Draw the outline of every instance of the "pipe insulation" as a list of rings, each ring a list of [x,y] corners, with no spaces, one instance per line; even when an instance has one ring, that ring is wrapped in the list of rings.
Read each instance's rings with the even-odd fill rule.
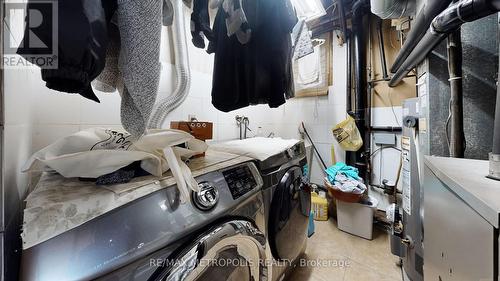
[[[459,28],[464,23],[474,21],[492,14],[497,13],[500,9],[500,0],[461,0],[451,5],[437,16],[432,22],[430,27],[422,38],[406,59],[401,65],[392,78],[389,84],[390,87],[395,87],[407,76],[409,72],[425,59],[430,52],[452,32]]]
[[[372,13],[376,15],[382,19],[397,19],[403,17],[409,16],[414,14],[416,9],[416,0],[371,0],[371,9]]]
[[[394,73],[400,68],[402,64],[407,58],[411,52],[417,45],[424,35],[428,29],[433,19],[447,7],[453,0],[430,0],[425,3],[412,23],[411,31],[407,34],[407,38],[402,47],[396,58],[390,71]]]
[[[174,11],[174,21],[172,27],[172,36],[175,62],[176,76],[176,87],[172,94],[162,100],[156,105],[149,123],[149,128],[161,128],[167,117],[170,113],[184,102],[189,93],[191,82],[191,76],[189,64],[189,58],[186,31],[186,24],[183,7],[183,0],[172,0],[172,3]]]
[[[449,82],[450,84],[450,104],[449,108],[450,112],[449,118],[450,124],[449,151],[451,157],[458,158],[464,158],[465,148],[464,119],[463,121],[463,87],[462,83],[463,79],[462,63],[463,59],[462,52],[461,33],[460,28],[448,35],[447,45],[448,59]]]

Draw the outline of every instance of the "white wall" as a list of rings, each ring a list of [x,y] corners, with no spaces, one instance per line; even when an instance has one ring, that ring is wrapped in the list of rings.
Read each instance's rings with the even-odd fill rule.
[[[389,148],[384,149],[380,149],[380,146],[375,144],[372,136],[371,150],[373,155],[372,158],[372,174],[371,183],[375,185],[382,185],[382,181],[386,178],[389,182],[396,183],[399,171],[399,166],[401,157],[401,153],[397,150]],[[402,127],[402,106],[395,106],[394,108],[388,107],[374,107],[371,112],[372,126],[379,127],[391,126],[392,127]],[[390,203],[387,195],[383,193],[383,190],[373,187],[370,190],[370,195],[376,198],[379,202],[378,209],[385,210]],[[395,133],[396,137],[396,147],[401,148],[401,133]],[[376,149],[379,151],[375,153]],[[399,184],[401,186],[401,179]]]

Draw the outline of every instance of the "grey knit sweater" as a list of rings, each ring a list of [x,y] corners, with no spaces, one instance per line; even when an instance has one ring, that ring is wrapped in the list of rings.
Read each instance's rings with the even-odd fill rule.
[[[160,51],[163,0],[117,0],[118,6],[116,13],[116,22],[118,26],[119,34],[110,32],[110,41],[108,49],[105,69],[92,85],[97,89],[107,92],[118,90],[122,98],[121,107],[121,122],[125,129],[137,139],[144,134],[156,100],[161,69],[161,65],[159,61]]]

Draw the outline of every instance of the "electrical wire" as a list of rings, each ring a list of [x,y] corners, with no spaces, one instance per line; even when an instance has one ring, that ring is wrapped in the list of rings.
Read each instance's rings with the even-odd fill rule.
[[[452,115],[451,109],[452,103],[452,101],[450,97],[448,109],[449,114],[446,121],[445,126],[445,130],[446,138],[448,146],[449,149],[451,145],[451,141],[449,135],[449,125]]]
[[[399,127],[401,127],[401,125],[397,116],[392,99],[392,88],[389,88],[388,98],[390,103],[392,112],[395,118],[395,120]]]
[[[375,154],[384,149],[393,149],[401,152],[402,150],[399,148],[395,146],[380,146],[379,148],[375,150],[370,154],[370,158],[372,158]]]

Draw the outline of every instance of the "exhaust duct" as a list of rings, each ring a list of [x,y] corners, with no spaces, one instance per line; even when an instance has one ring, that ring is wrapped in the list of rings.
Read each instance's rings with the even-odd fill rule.
[[[189,64],[189,58],[186,33],[186,25],[183,8],[183,0],[172,0],[172,3],[174,11],[174,19],[172,28],[176,75],[176,87],[173,93],[159,102],[156,106],[149,122],[149,128],[161,128],[167,117],[171,112],[182,104],[188,95],[191,83],[191,76]]]
[[[371,0],[371,9],[372,13],[376,15],[382,19],[397,19],[403,17],[409,16],[415,14],[416,4],[414,0]]]

